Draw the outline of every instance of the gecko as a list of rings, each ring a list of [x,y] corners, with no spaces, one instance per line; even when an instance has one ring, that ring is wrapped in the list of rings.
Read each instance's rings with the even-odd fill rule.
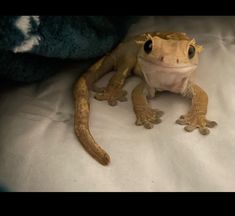
[[[155,97],[158,92],[166,91],[179,94],[191,101],[191,106],[188,112],[177,119],[176,123],[184,126],[185,131],[191,132],[197,128],[202,135],[210,134],[209,128],[215,127],[217,123],[206,118],[208,103],[208,95],[199,85],[194,82],[193,76],[199,64],[199,56],[203,49],[202,45],[199,45],[194,38],[190,38],[185,32],[147,32],[122,41],[119,45],[96,62],[75,82],[73,94],[75,103],[74,126],[75,133],[78,139],[88,153],[102,165],[108,165],[111,160],[109,155],[95,140],[90,131],[89,126],[90,103],[89,100],[91,92],[95,92],[95,99],[102,101],[107,101],[109,105],[114,106],[119,102],[127,101],[127,92],[123,89],[126,82],[127,78],[134,75],[140,77],[141,82],[132,90],[131,96],[134,112],[136,116],[135,125],[142,126],[147,129],[151,129],[156,124],[161,122],[161,116],[165,113],[158,109],[154,109],[150,107],[149,100]],[[106,87],[97,87],[96,82],[106,74],[111,71],[115,71],[114,75],[110,79]]]

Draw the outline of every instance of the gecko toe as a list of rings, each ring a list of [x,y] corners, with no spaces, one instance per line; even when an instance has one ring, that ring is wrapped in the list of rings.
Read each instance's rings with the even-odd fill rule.
[[[206,126],[210,128],[212,128],[216,126],[217,126],[217,122],[213,121],[206,120]]]
[[[134,123],[138,126],[144,125],[143,124],[140,118],[137,118],[136,122]]]
[[[149,119],[151,123],[155,124],[159,124],[163,121],[159,118],[155,118],[153,119]]]
[[[152,129],[153,128],[153,124],[151,122],[147,121],[145,122],[144,123],[144,127],[147,129]]]
[[[204,127],[205,128],[199,128],[199,132],[203,135],[208,135],[210,132],[208,128]]]
[[[185,119],[179,118],[181,119],[178,119],[177,118],[176,123],[180,125],[185,125],[186,123]]]
[[[184,127],[185,131],[190,132],[191,132],[197,127],[194,126],[188,125]]]

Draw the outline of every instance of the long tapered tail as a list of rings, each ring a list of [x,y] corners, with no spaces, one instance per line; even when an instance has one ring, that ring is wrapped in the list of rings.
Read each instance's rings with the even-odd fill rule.
[[[80,142],[89,154],[95,159],[103,165],[108,165],[110,161],[110,157],[100,146],[94,139],[89,129],[89,117],[90,109],[89,96],[90,96],[89,92],[91,83],[96,79],[104,74],[104,73],[108,71],[106,70],[111,68],[111,64],[110,67],[106,68],[103,70],[99,72],[95,73],[96,77],[94,75],[95,70],[94,70],[96,66],[92,67],[91,73],[87,73],[85,74],[76,82],[74,90],[75,104],[75,118],[74,120],[75,132]],[[103,60],[102,61],[98,63],[101,64]]]
[[[89,91],[87,85],[85,77],[81,77],[78,82],[77,82],[75,87],[76,91],[75,98],[75,132],[78,138],[81,143],[91,156],[92,156],[99,162],[104,165],[106,165],[110,162],[110,158],[108,154],[96,143],[93,137],[90,132],[89,127],[89,114],[90,110],[89,97]]]

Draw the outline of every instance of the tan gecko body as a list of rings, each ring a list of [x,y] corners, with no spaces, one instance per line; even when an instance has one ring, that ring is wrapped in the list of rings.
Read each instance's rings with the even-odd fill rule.
[[[107,100],[109,104],[113,106],[117,104],[117,101],[127,101],[126,96],[127,92],[122,89],[127,78],[133,74],[141,77],[142,82],[135,87],[132,93],[133,108],[136,115],[136,125],[142,125],[146,128],[151,129],[153,125],[161,122],[160,118],[163,114],[161,110],[151,108],[148,103],[148,99],[153,98],[158,91],[168,91],[179,94],[192,100],[192,105],[190,111],[185,115],[180,116],[176,123],[186,125],[185,130],[190,132],[199,127],[200,133],[204,135],[209,133],[208,127],[213,128],[217,122],[207,120],[206,117],[208,101],[208,96],[201,88],[192,81],[192,75],[198,66],[199,57],[202,47],[184,33],[177,32],[169,33],[146,33],[120,43],[111,53],[106,55],[96,63],[90,67],[88,71],[76,82],[74,90],[75,102],[75,132],[84,148],[98,161],[103,165],[107,165],[110,161],[109,155],[96,143],[89,130],[89,115],[90,109],[89,100],[90,90],[97,92],[95,96],[96,100]],[[110,71],[116,71],[105,88],[97,88],[94,84],[97,80]]]

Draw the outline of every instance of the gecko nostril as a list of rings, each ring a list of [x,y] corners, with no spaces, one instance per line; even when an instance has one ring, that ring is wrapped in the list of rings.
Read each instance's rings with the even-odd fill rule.
[[[162,57],[159,59],[163,62],[164,61],[164,57]]]
[[[177,58],[176,62],[179,63],[179,59]]]

